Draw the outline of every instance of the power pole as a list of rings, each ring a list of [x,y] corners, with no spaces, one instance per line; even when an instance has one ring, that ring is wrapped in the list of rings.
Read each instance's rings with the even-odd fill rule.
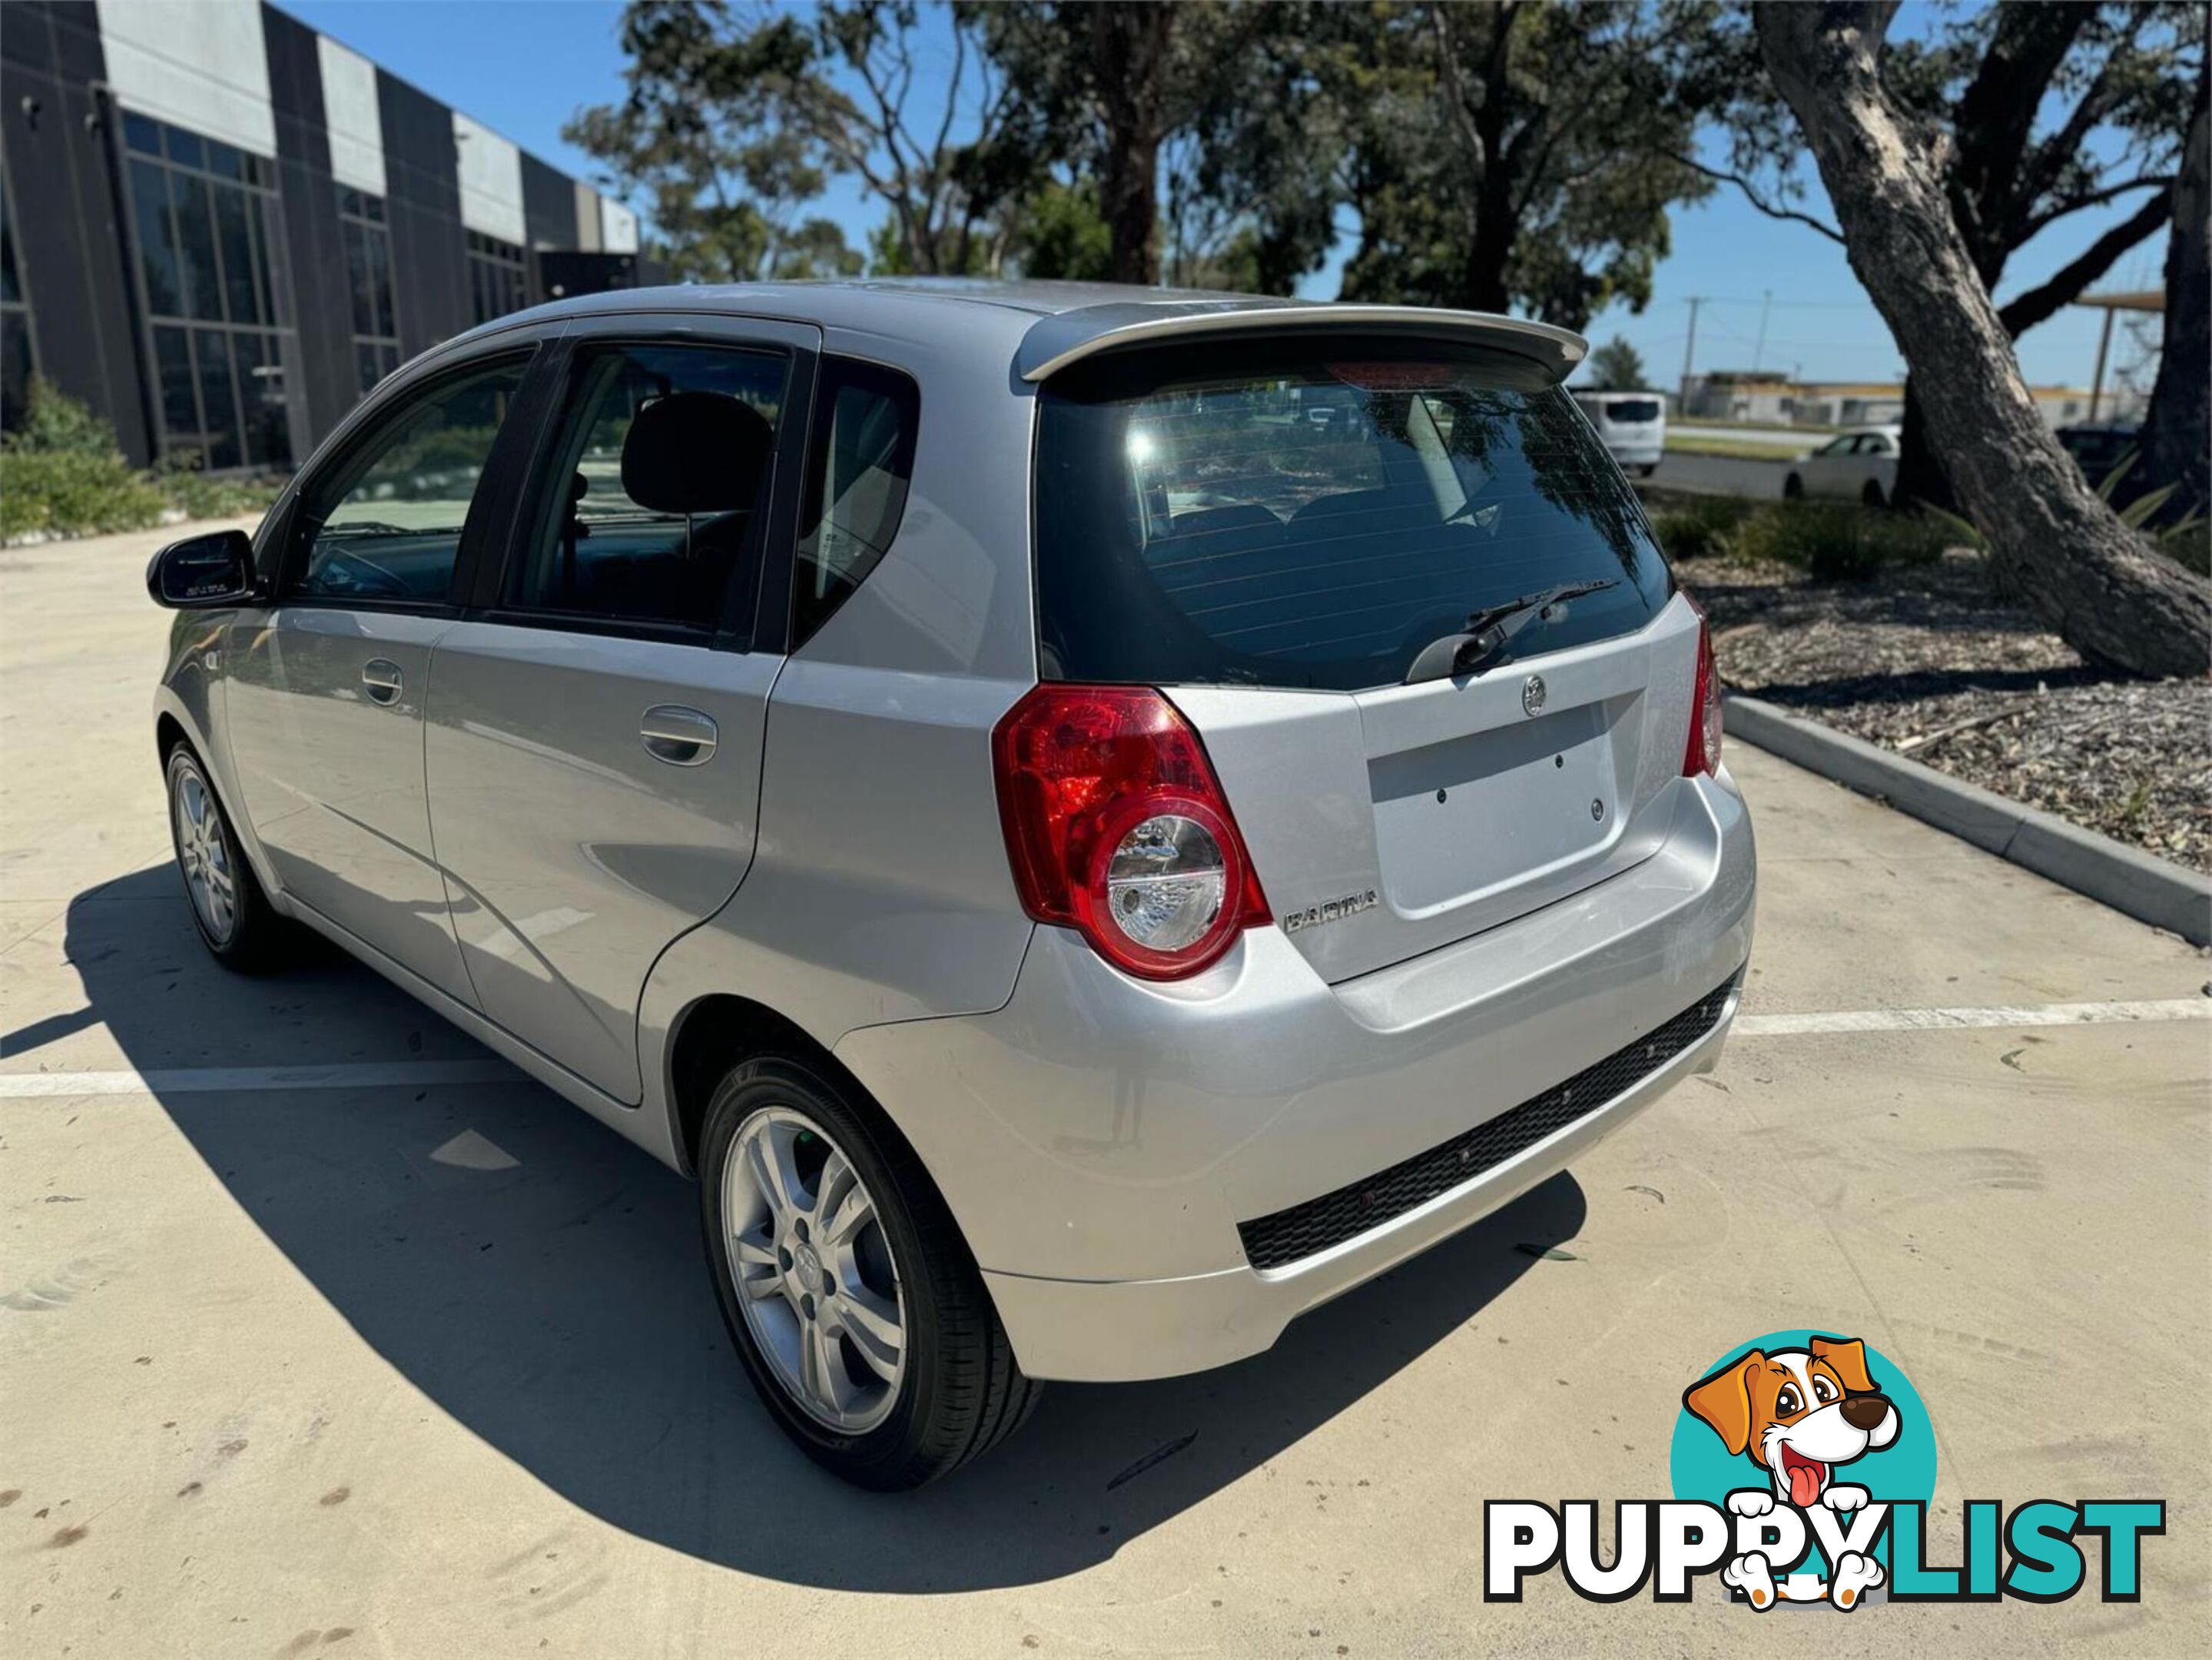
[[[1771,289],[1762,290],[1762,307],[1752,367],[1755,373],[1763,367],[1763,354],[1771,297]]]
[[[1687,337],[1678,405],[1678,413],[1687,414],[1693,362],[1696,330],[1698,310],[1705,297],[1690,296],[1687,301],[1690,311]]]

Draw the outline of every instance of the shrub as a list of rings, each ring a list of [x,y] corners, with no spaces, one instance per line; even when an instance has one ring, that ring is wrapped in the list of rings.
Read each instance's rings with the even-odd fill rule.
[[[39,531],[75,534],[143,528],[158,522],[165,503],[161,491],[131,469],[118,447],[111,425],[41,380],[33,379],[21,428],[0,441],[0,534],[11,538]]]
[[[156,475],[156,482],[169,502],[190,519],[227,518],[265,511],[282,489],[282,481],[268,477],[211,477],[199,470],[199,458],[195,452],[171,452]]]
[[[174,451],[156,475],[135,472],[121,453],[110,423],[41,379],[32,380],[22,426],[0,441],[0,538],[43,532],[69,536],[146,528],[160,522],[166,508],[174,507],[188,519],[231,517],[266,509],[282,487],[279,479],[207,476],[195,452]]]
[[[1939,520],[1840,503],[1794,502],[1761,508],[1738,525],[1730,539],[1733,550],[1747,558],[1782,561],[1803,567],[1815,581],[1868,581],[1887,563],[1919,564],[1935,561],[1958,537]]]
[[[1736,498],[1723,496],[1695,497],[1683,496],[1650,514],[1653,530],[1670,563],[1728,552],[1730,535],[1749,509],[1748,504]]]

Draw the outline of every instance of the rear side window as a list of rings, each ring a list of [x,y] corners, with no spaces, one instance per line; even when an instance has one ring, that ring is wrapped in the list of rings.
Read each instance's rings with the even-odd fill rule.
[[[919,415],[919,392],[908,376],[879,366],[836,358],[825,359],[795,564],[793,649],[811,636],[874,568],[890,546],[902,519],[911,476]]]
[[[757,574],[759,509],[767,489],[790,362],[782,353],[641,343],[580,351],[573,371],[568,411],[532,536],[508,575],[505,603],[514,610],[711,631],[721,618],[732,587]]]
[[[1462,629],[1471,611],[1564,583],[1612,583],[1531,623],[1516,640],[1521,658],[1637,630],[1667,602],[1672,583],[1634,495],[1567,393],[1522,360],[1470,348],[1357,340],[1319,345],[1304,339],[1191,351],[1103,358],[1048,383],[1041,399],[1036,487],[1036,556],[1041,658],[1047,678],[1116,683],[1234,684],[1355,690],[1399,683],[1425,644]]]

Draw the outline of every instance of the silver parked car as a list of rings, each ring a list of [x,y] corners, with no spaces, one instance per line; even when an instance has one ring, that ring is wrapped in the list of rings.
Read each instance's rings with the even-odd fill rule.
[[[956,1468],[1018,1425],[1044,1379],[1143,1379],[1215,1366],[1267,1350],[1292,1318],[1445,1237],[1551,1174],[1720,1052],[1752,940],[1754,856],[1747,813],[1720,761],[1719,705],[1703,617],[1674,584],[1633,494],[1560,383],[1584,348],[1564,330],[1485,315],[1073,287],[850,283],[620,292],[516,314],[438,348],[386,381],[305,465],[257,533],[192,538],[155,556],[149,588],[179,613],[155,708],[179,862],[207,946],[238,967],[274,961],[293,922],[313,927],[698,1184],[707,1258],[733,1341],[770,1413],[813,1458],[867,1487],[910,1487]]]

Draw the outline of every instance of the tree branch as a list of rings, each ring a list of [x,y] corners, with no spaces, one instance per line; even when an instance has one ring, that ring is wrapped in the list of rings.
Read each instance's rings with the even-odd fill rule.
[[[2063,200],[2028,221],[2027,235],[2032,236],[2064,216],[2085,208],[2104,204],[2135,190],[2150,188],[2164,192],[2170,189],[2173,182],[2172,174],[2142,176],[2106,185]]]
[[[1809,214],[1765,200],[1748,179],[1734,172],[1713,168],[1688,155],[1677,154],[1668,158],[1683,167],[1715,181],[1735,185],[1749,204],[1762,214],[1776,219],[1804,224],[1839,245],[1844,240],[1840,230]]]
[[[2023,293],[1999,309],[1999,319],[2014,339],[2075,301],[2094,283],[2105,275],[2123,254],[2162,228],[2172,214],[2172,196],[2170,188],[2145,202],[2133,216],[2108,230],[2080,255],[2038,287]]]

